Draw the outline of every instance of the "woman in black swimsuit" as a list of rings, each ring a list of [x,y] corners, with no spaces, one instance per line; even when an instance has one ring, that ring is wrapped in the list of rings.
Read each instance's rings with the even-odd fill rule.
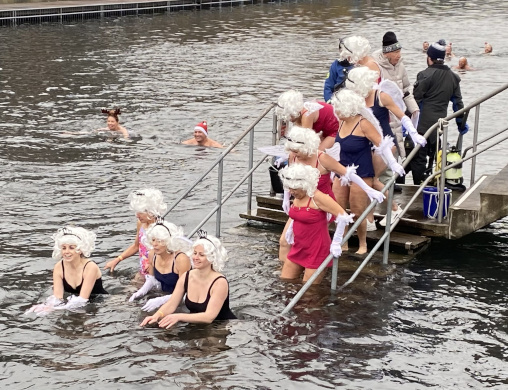
[[[92,232],[80,227],[65,227],[58,230],[53,237],[54,241],[54,250],[52,256],[55,260],[59,260],[55,266],[53,272],[53,295],[47,299],[45,304],[33,306],[29,311],[39,313],[47,312],[57,309],[69,309],[84,306],[92,295],[99,294],[108,294],[102,284],[102,275],[100,269],[95,262],[89,260],[91,253],[95,248],[95,243],[96,235]],[[72,294],[66,304],[63,298],[65,292]]]
[[[220,272],[228,258],[226,250],[217,238],[206,234],[207,233],[199,230],[198,234],[200,238],[194,242],[191,258],[193,269],[187,272],[179,279],[175,289],[169,301],[165,304],[153,315],[145,318],[140,325],[144,326],[149,323],[159,322],[159,327],[170,328],[180,321],[192,323],[210,323],[217,320],[227,320],[236,318],[229,308],[229,286],[227,280]],[[190,313],[175,313],[176,309],[184,296],[186,293],[185,304]]]

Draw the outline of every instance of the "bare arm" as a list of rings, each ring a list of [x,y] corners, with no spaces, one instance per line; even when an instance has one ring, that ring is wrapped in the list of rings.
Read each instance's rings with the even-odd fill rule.
[[[141,222],[137,221],[137,229],[134,243],[132,244],[117,257],[113,260],[109,261],[104,267],[105,270],[110,269],[110,272],[113,272],[115,267],[121,261],[137,253],[138,253],[139,247],[139,230],[141,226]]]
[[[325,153],[322,153],[318,158],[320,163],[324,168],[330,172],[334,172],[338,175],[341,176],[345,174],[346,174],[346,168],[332,157]]]
[[[382,92],[380,94],[380,98],[381,102],[383,105],[385,107],[400,120],[401,120],[403,116],[405,116],[404,112],[397,106],[389,94]]]
[[[56,264],[53,271],[53,294],[56,298],[61,299],[63,299],[64,292],[63,279],[63,271],[61,263],[64,260],[62,260]]]
[[[169,328],[181,321],[192,323],[211,323],[218,315],[228,295],[228,284],[225,278],[220,278],[214,283],[210,293],[210,299],[206,311],[202,313],[180,313],[167,315],[160,321],[159,326]]]
[[[381,135],[379,133],[371,123],[367,120],[362,120],[360,124],[360,126],[361,130],[367,139],[369,139],[375,146],[379,146],[380,143],[382,139]]]
[[[80,297],[86,300],[89,299],[96,280],[101,277],[101,272],[98,266],[93,262],[87,264],[83,273],[83,280],[82,287],[80,293]]]
[[[183,274],[191,269],[191,265],[190,258],[184,253],[180,253],[175,260],[175,270],[176,272],[179,276]]]
[[[325,194],[318,190],[317,189],[314,195],[314,200],[317,206],[322,210],[335,216],[345,213],[344,209],[335,201],[329,196]]]

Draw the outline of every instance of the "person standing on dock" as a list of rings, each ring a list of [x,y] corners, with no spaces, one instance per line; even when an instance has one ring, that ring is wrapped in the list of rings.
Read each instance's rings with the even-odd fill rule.
[[[197,124],[194,128],[194,137],[182,142],[182,144],[209,147],[223,148],[223,145],[212,139],[208,137],[208,132],[207,123],[208,122],[204,121]]]
[[[447,66],[444,62],[446,54],[446,47],[437,42],[428,47],[427,54],[427,69],[418,73],[413,92],[415,98],[420,107],[421,114],[417,129],[418,133],[422,135],[441,118],[445,118],[447,115],[448,105],[451,100],[454,112],[464,108],[460,86],[460,77]],[[415,185],[421,184],[425,178],[425,173],[427,169],[431,168],[435,155],[437,145],[435,131],[427,137],[427,146],[421,147],[410,164],[410,168],[413,173],[413,180]],[[469,128],[466,123],[463,123],[463,116],[456,117],[456,123],[461,134],[466,134]],[[427,155],[430,159],[427,167]]]
[[[331,65],[324,84],[324,91],[323,93],[325,102],[329,102],[333,94],[337,90],[337,86],[342,83],[348,70],[349,70],[355,65],[350,63],[347,59],[340,60],[336,59]],[[344,45],[344,39],[341,38],[339,41],[339,53]]]
[[[296,90],[292,89],[281,94],[278,100],[276,110],[277,117],[286,121],[290,121],[296,125],[314,130],[316,133],[320,134],[321,141],[319,147],[320,151],[333,146],[339,125],[338,120],[334,113],[333,107],[328,103],[316,101],[311,101],[305,102],[302,93]]]

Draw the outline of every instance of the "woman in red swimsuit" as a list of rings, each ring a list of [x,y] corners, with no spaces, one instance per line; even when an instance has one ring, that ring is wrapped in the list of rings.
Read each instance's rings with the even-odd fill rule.
[[[295,199],[288,213],[293,222],[287,232],[286,239],[293,244],[281,271],[281,279],[297,279],[303,271],[303,282],[307,281],[331,252],[336,257],[340,256],[342,236],[346,225],[352,221],[352,216],[348,215],[332,198],[317,189],[320,174],[319,170],[308,165],[298,164],[293,164],[282,169],[279,173],[285,189],[288,189]],[[332,242],[329,234],[327,212],[336,216],[337,228]],[[320,283],[324,275],[323,272],[313,283]]]

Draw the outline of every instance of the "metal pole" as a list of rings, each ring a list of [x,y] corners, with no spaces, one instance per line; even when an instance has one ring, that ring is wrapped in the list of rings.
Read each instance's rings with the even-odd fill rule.
[[[474,127],[473,134],[473,152],[475,152],[477,148],[477,145],[479,125],[480,105],[477,105],[475,111]],[[476,157],[474,157],[471,162],[471,172],[470,185],[473,185],[475,179]]]
[[[385,243],[383,251],[383,265],[387,265],[388,263],[389,251],[389,240],[391,223],[392,207],[393,198],[394,192],[394,185],[390,185],[389,193],[387,201],[387,209],[386,218],[387,224],[386,222],[385,232],[388,236],[387,242],[386,240]]]
[[[221,208],[222,194],[223,174],[224,160],[221,160],[218,167],[218,177],[217,198],[217,204],[216,225],[216,237],[220,238],[221,226]]]
[[[336,290],[337,288],[338,270],[338,258],[335,258],[334,256],[333,260],[332,269],[332,273],[331,288],[332,290]]]
[[[439,190],[438,201],[438,223],[442,223],[442,215],[444,204],[444,199],[445,177],[445,170],[447,158],[446,154],[447,150],[448,121],[440,120],[440,129],[442,129],[443,135],[443,141],[441,147],[441,169],[440,184],[438,190]]]
[[[254,137],[254,127],[253,127],[250,134],[249,141],[249,153],[248,168],[249,172],[252,168],[253,166],[253,159]],[[250,214],[252,209],[252,181],[253,183],[252,175],[250,175],[248,180],[247,199],[247,213]]]
[[[272,145],[276,145],[277,144],[278,132],[278,126],[279,122],[275,113],[274,111],[273,115],[272,124]],[[272,183],[270,180],[270,196],[273,197],[276,195],[272,185]],[[272,166],[274,162],[276,157],[272,157]]]

